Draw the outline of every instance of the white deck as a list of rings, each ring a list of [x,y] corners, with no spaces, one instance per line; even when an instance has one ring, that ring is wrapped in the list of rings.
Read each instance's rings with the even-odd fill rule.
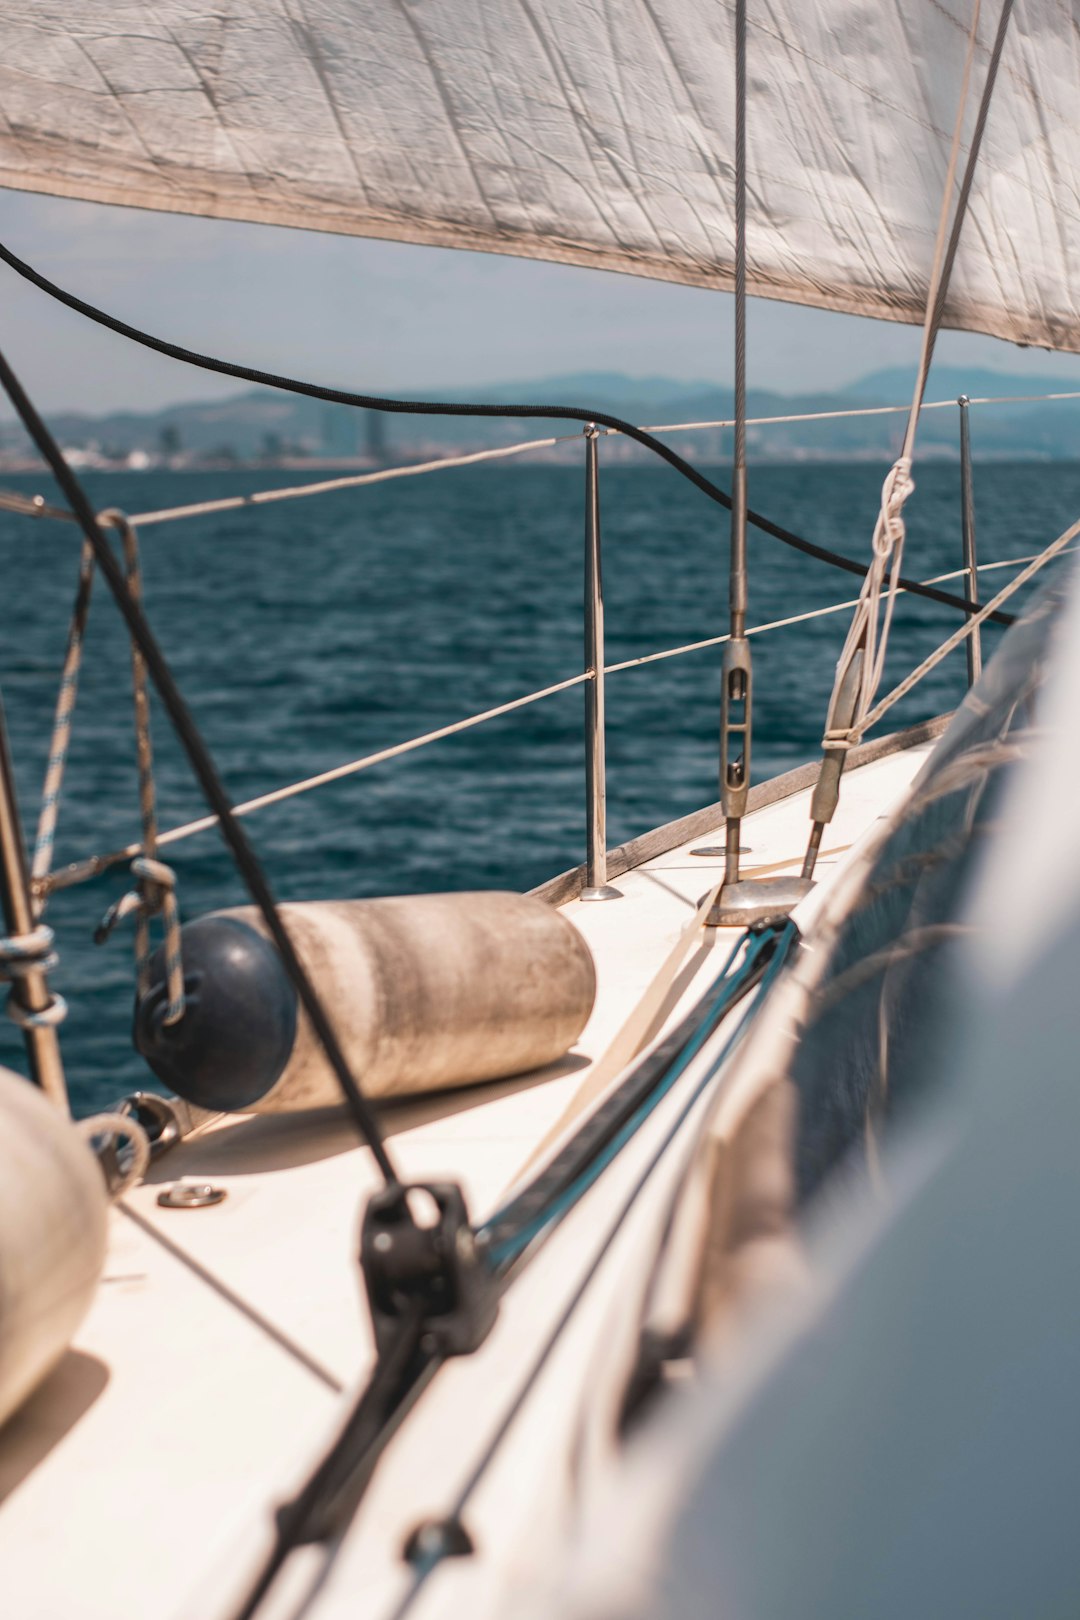
[[[357,1387],[373,1354],[356,1259],[360,1210],[378,1178],[346,1115],[336,1110],[304,1117],[229,1118],[170,1152],[114,1215],[105,1279],[72,1353],[0,1437],[0,1589],[21,1620],[194,1613],[185,1594],[204,1591],[220,1608],[198,1605],[207,1618],[229,1610],[223,1570],[238,1578],[264,1541],[267,1513],[313,1463],[343,1408],[340,1391]],[[564,907],[595,955],[599,985],[595,1011],[571,1059],[542,1074],[395,1108],[384,1114],[397,1162],[408,1179],[454,1178],[464,1185],[474,1220],[490,1212],[638,1001],[721,868],[722,859],[694,857],[690,850],[723,840],[719,827],[617,879],[621,900]],[[381,1470],[366,1519],[389,1547],[385,1569],[365,1565],[370,1598],[394,1595],[401,1580],[401,1482],[416,1518],[427,1496],[436,1507],[468,1456],[435,1438],[451,1409],[503,1384],[569,1279],[565,1246],[552,1243],[511,1292],[520,1294],[479,1357],[444,1369],[440,1401],[425,1401],[423,1444],[404,1435],[400,1463]],[[850,848],[901,795],[926,757],[924,746],[851,770],[817,870],[825,887]],[[807,831],[807,791],[752,814],[744,825],[744,872],[786,861],[797,871]],[[713,930],[691,955],[662,1011],[668,1025],[718,971],[736,935]],[[156,1205],[160,1184],[184,1177],[211,1180],[228,1194],[217,1207],[176,1211]],[[446,1466],[420,1468],[421,1489],[401,1472],[416,1445]],[[629,1148],[612,1169],[612,1197],[635,1168]],[[485,1426],[477,1410],[476,1444]]]

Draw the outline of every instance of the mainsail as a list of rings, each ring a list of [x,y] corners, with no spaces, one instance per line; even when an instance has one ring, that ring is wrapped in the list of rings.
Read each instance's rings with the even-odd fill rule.
[[[711,287],[731,286],[733,247],[732,6],[725,0],[178,0],[37,0],[6,10],[0,26],[0,185],[102,202],[526,256]],[[754,0],[749,5],[749,289],[753,294],[893,320],[921,321],[974,0]],[[943,323],[1029,344],[1080,349],[1080,174],[1080,29],[1075,0],[1016,0]],[[970,134],[1000,5],[983,4],[967,130]]]

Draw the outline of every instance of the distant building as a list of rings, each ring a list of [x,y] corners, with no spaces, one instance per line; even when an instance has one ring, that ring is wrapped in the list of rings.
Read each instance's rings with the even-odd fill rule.
[[[387,459],[386,415],[380,411],[368,410],[364,412],[366,432],[366,450],[368,457],[379,465]]]
[[[327,457],[339,457],[351,459],[359,455],[380,465],[387,459],[386,420],[383,413],[345,406],[329,404],[323,407],[320,419],[321,451]]]
[[[322,453],[328,457],[340,456],[351,459],[358,453],[359,429],[356,410],[345,406],[327,405],[323,408],[320,425]]]

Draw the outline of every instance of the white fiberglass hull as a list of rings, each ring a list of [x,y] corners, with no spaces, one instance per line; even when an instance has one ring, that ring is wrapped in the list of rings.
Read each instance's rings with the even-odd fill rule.
[[[378,1179],[347,1118],[336,1110],[298,1118],[222,1118],[169,1152],[114,1212],[104,1283],[68,1358],[1,1437],[0,1476],[9,1493],[0,1513],[0,1563],[23,1620],[68,1613],[76,1591],[80,1620],[126,1613],[229,1616],[270,1542],[273,1507],[294,1493],[322,1454],[374,1360],[357,1261],[359,1211]],[[346,1613],[363,1594],[365,1614],[393,1613],[416,1577],[400,1550],[419,1522],[445,1516],[478,1469],[468,1520],[478,1556],[445,1562],[423,1600],[439,1612],[496,1613],[535,1559],[538,1573],[560,1544],[577,1484],[610,1450],[651,1255],[704,1116],[725,1076],[714,1061],[746,1007],[737,1007],[645,1123],[509,1286],[494,1331],[479,1351],[442,1368],[381,1461],[352,1530],[342,1546],[296,1554],[284,1589],[319,1584],[315,1615]],[[598,905],[569,900],[563,912],[586,937],[598,969],[597,1006],[576,1050],[548,1072],[390,1109],[384,1120],[407,1178],[460,1180],[476,1221],[493,1211],[578,1094],[594,1065],[646,994],[723,863],[690,851],[718,844],[722,821],[697,817],[689,838],[615,878],[623,898]],[[904,793],[931,746],[926,740],[852,770],[819,867],[818,905],[860,840]],[[753,812],[745,824],[746,870],[797,864],[806,832],[807,786]],[[739,935],[727,929],[696,935],[645,1034],[654,1045],[714,980]],[[158,1206],[159,1191],[181,1178],[209,1181],[227,1194],[215,1207],[177,1210]],[[611,1341],[612,1307],[623,1320],[623,1345]],[[117,1546],[118,1523],[140,1526]]]

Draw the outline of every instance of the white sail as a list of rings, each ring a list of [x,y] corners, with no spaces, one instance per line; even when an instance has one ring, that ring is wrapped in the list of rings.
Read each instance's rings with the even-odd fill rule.
[[[541,258],[711,287],[732,284],[732,5],[720,0],[238,0],[211,6],[200,0],[23,0],[0,20],[0,185],[114,203]],[[921,319],[974,0],[749,0],[750,291],[761,295],[904,322]],[[1029,344],[1080,350],[1080,159],[1080,27],[1075,0],[1017,0],[944,322]],[[966,126],[971,132],[1001,0],[985,0]]]

